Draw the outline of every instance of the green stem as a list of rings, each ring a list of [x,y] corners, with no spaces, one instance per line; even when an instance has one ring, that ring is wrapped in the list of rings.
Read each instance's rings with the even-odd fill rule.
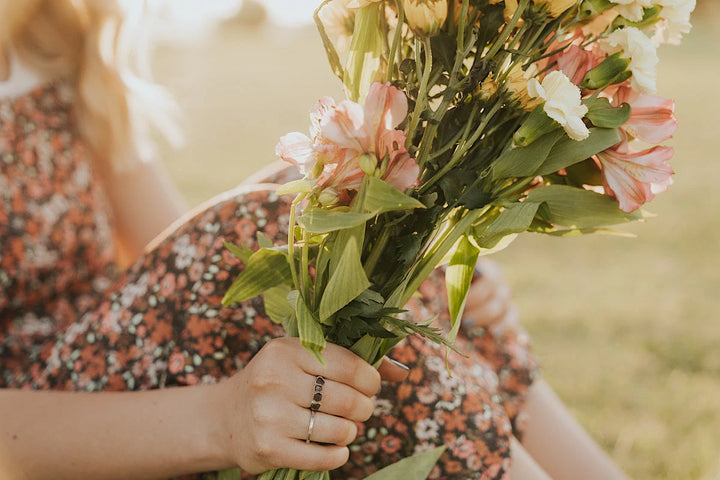
[[[402,6],[402,2],[398,0],[394,1],[398,11],[398,20],[397,27],[393,35],[393,39],[388,57],[388,68],[386,76],[386,81],[392,81],[395,70],[396,58],[401,37],[402,37],[402,27],[404,23],[404,10]]]
[[[421,194],[425,192],[456,165],[480,137],[490,121],[502,106],[502,102],[497,102],[489,112],[484,116],[483,120],[471,137],[458,146],[450,161],[440,170],[429,180],[422,185],[418,191]]]
[[[297,288],[301,288],[301,284],[299,280],[294,256],[295,234],[296,210],[297,205],[306,197],[303,195],[298,195],[291,204],[289,216],[288,248],[288,259],[293,280],[293,285]]]
[[[310,301],[310,288],[311,280],[309,270],[309,240],[310,236],[309,232],[303,230],[303,243],[301,253],[301,259],[302,289],[303,297],[308,305]]]
[[[366,261],[364,266],[365,272],[368,278],[371,277],[383,251],[389,240],[390,229],[384,228],[380,236],[369,255]]]
[[[484,57],[488,59],[493,58],[506,42],[520,19],[522,14],[527,7],[530,0],[521,0],[519,5],[513,16],[488,52]]]
[[[425,62],[422,75],[420,79],[420,83],[415,107],[412,113],[406,134],[407,138],[407,146],[408,150],[412,145],[416,129],[420,121],[420,117],[422,113],[426,108],[427,104],[427,94],[429,79],[432,67],[432,54],[430,40],[429,38],[424,38],[421,45],[421,41],[416,39],[415,57],[416,59],[416,69],[420,62],[420,52],[422,44]]]
[[[489,210],[489,205],[481,209],[466,211],[460,214],[458,218],[453,218],[448,220],[449,223],[444,231],[427,251],[426,253],[409,273],[410,279],[401,298],[400,305],[405,305],[413,294],[432,271],[452,248],[460,237],[484,214]]]

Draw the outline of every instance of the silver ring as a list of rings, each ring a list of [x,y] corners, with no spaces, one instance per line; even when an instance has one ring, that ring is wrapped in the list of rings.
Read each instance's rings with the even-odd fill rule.
[[[314,410],[310,410],[310,418],[307,437],[306,442],[308,445],[311,441],[311,436],[314,428],[315,422],[315,418],[317,411]]]

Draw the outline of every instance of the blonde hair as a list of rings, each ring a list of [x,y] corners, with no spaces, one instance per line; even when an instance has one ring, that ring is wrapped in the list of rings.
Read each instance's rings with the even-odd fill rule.
[[[173,104],[166,92],[142,77],[148,77],[147,47],[140,23],[145,5],[145,1],[109,0],[0,0],[0,45],[9,45],[24,62],[50,78],[62,78],[74,84],[76,94],[74,108],[79,132],[105,167],[124,168],[151,154],[152,150],[147,139],[149,125],[155,125],[173,138],[178,138],[169,111]]]

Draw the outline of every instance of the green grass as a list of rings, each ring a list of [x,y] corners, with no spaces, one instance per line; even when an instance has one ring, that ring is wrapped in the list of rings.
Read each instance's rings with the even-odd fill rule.
[[[698,26],[683,46],[662,48],[659,81],[659,94],[676,99],[680,127],[674,141],[676,183],[649,207],[658,217],[629,228],[639,238],[597,237],[558,239],[527,235],[496,256],[505,266],[536,351],[544,366],[544,375],[591,434],[634,479],[718,479],[720,446],[720,282],[720,167],[720,100],[715,87],[720,69],[720,58],[715,51],[720,35],[711,18]],[[192,205],[240,182],[243,178],[274,159],[273,149],[278,137],[292,130],[307,132],[309,107],[322,95],[342,96],[340,89],[327,66],[321,44],[312,31],[287,31],[268,26],[256,30],[226,26],[202,45],[158,52],[157,77],[175,92],[186,115],[187,146],[180,152],[163,152],[167,165]]]

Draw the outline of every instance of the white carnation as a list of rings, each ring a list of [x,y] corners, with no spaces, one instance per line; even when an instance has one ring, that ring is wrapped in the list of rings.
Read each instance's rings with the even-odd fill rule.
[[[659,5],[663,7],[660,16],[661,20],[656,25],[657,31],[653,40],[658,44],[665,43],[678,45],[683,35],[689,33],[692,27],[690,20],[690,15],[694,11],[696,4],[696,0],[659,0]]]
[[[612,3],[616,4],[615,10],[623,17],[630,21],[637,22],[643,19],[644,9],[651,7],[658,3],[658,0],[612,0]]]
[[[656,81],[657,73],[656,68],[659,61],[654,43],[641,31],[634,27],[628,27],[614,31],[604,40],[600,42],[600,46],[607,54],[611,55],[617,52],[623,52],[621,56],[630,60],[630,69],[632,73],[631,84],[634,89],[642,92],[651,94],[656,92]]]
[[[560,71],[555,71],[548,74],[541,83],[535,78],[531,79],[528,83],[527,88],[529,95],[534,98],[540,98],[545,101],[544,110],[547,115],[561,125],[570,138],[578,141],[583,140],[589,136],[589,132],[582,119],[589,109],[581,103],[581,93],[579,88],[571,82],[567,76]]]

